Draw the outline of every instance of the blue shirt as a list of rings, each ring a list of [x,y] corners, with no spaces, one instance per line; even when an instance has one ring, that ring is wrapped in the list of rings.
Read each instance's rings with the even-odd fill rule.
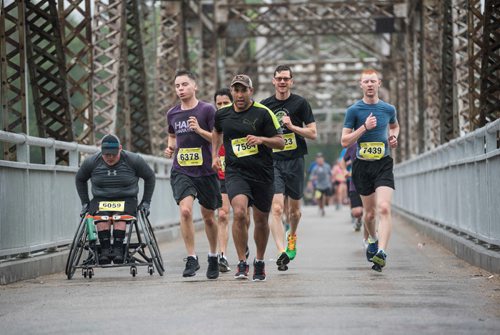
[[[359,100],[347,109],[344,122],[344,128],[354,129],[355,130],[362,127],[371,112],[376,117],[377,121],[377,127],[366,132],[359,138],[356,153],[357,158],[361,158],[359,154],[360,148],[362,143],[373,142],[383,142],[385,150],[383,154],[384,157],[390,155],[390,152],[388,144],[388,125],[393,124],[397,122],[396,111],[396,107],[381,100],[375,104],[366,104],[363,100]]]
[[[331,188],[331,166],[327,163],[325,163],[322,165],[317,164],[314,168],[311,173],[311,178],[315,179],[315,188],[319,190],[323,190],[323,191]]]

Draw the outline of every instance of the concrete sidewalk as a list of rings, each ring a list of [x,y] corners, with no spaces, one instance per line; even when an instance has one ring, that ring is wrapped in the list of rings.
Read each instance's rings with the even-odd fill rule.
[[[234,247],[230,240],[228,255],[233,270],[212,281],[205,278],[207,242],[203,231],[197,233],[196,239],[201,268],[195,278],[182,279],[185,251],[182,240],[161,244],[166,270],[165,276],[149,276],[142,268],[136,278],[131,277],[128,268],[112,269],[95,269],[95,277],[91,280],[85,279],[77,273],[69,282],[62,273],[0,287],[0,322],[3,334],[37,334],[106,332],[112,334],[137,332],[156,334],[345,334],[495,334],[500,333],[500,283],[498,276],[470,265],[419,233],[407,223],[394,222],[393,234],[388,251],[388,264],[382,273],[374,272],[365,258],[360,233],[352,231],[348,207],[338,211],[328,206],[326,217],[320,217],[316,208],[306,206],[298,235],[297,256],[286,272],[278,272],[275,263],[277,253],[271,238],[266,253],[267,282],[238,281],[233,278],[236,262]],[[251,260],[255,254],[254,245],[250,242]]]

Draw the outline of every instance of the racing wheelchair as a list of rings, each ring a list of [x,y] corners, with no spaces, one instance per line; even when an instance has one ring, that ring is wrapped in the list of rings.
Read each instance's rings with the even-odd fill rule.
[[[72,278],[77,269],[81,269],[83,277],[91,279],[94,275],[94,268],[130,267],[130,273],[134,278],[137,273],[137,267],[146,265],[148,274],[153,275],[155,269],[161,277],[165,270],[159,247],[150,222],[148,218],[142,210],[138,210],[137,216],[117,214],[111,215],[91,215],[87,213],[82,217],[70,248],[65,270],[68,280]],[[126,221],[127,225],[123,251],[124,253],[124,259],[123,264],[99,264],[99,257],[101,253],[101,248],[97,239],[92,237],[93,232],[88,230],[96,228],[91,226],[100,221],[110,221]],[[94,221],[89,224],[85,221],[90,219]]]

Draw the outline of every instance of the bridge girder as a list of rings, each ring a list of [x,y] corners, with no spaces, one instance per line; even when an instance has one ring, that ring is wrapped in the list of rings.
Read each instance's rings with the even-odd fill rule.
[[[305,96],[318,108],[344,108],[360,94],[356,81],[357,71],[366,66],[382,71],[389,101],[397,106],[403,136],[397,157],[406,159],[498,118],[499,90],[499,11],[494,0],[485,0],[483,13],[480,0],[319,1],[275,1],[271,3],[247,4],[242,0],[192,0],[178,1],[130,0],[126,2],[111,0],[52,0],[30,1],[3,0],[0,15],[1,93],[2,129],[90,144],[107,132],[118,132],[129,149],[160,154],[166,138],[164,113],[177,101],[172,83],[174,70],[183,66],[199,74],[200,97],[208,101],[217,87],[227,85],[234,73],[245,72],[254,78],[259,98],[273,93],[269,81],[275,66],[282,62],[292,65],[296,74],[296,92]],[[38,130],[34,132],[27,128],[30,102],[36,112]],[[15,148],[4,147],[3,157],[15,157]],[[90,1],[94,2],[94,16],[90,18]],[[26,96],[28,91],[33,91],[33,102]]]
[[[26,82],[26,65],[25,43],[25,34],[26,34],[24,22],[25,6],[23,0],[13,1],[8,5],[2,0],[0,11],[0,72],[1,76],[0,97],[0,102],[2,130],[17,133],[27,133],[27,115],[26,111],[27,107]],[[3,146],[3,157],[7,160],[16,160],[16,146],[5,143]]]

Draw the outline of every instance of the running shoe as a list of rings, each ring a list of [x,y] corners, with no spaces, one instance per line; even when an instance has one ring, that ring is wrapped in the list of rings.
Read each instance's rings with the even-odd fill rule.
[[[185,269],[183,272],[183,277],[191,277],[196,275],[196,271],[200,269],[200,267],[197,256],[196,258],[192,256],[188,256],[184,261],[186,261],[186,264]]]
[[[112,255],[111,248],[104,248],[101,250],[101,254],[99,256],[99,264],[102,265],[110,264],[112,259]]]
[[[290,263],[290,259],[287,253],[286,252],[282,252],[279,256],[276,262],[279,271],[284,271],[288,270],[288,266],[286,264]]]
[[[386,264],[386,260],[387,256],[385,252],[383,250],[379,250],[372,258],[372,262],[375,264],[380,266],[380,268],[383,268]]]
[[[249,266],[246,261],[240,261],[238,264],[236,273],[234,276],[235,279],[248,279]]]
[[[219,264],[217,256],[208,256],[208,266],[206,275],[208,279],[217,279],[219,276]]]
[[[287,239],[288,243],[287,244],[286,252],[290,260],[293,260],[296,256],[296,241],[297,237],[295,233],[294,235],[289,235]]]
[[[366,256],[368,261],[371,262],[373,257],[377,254],[378,250],[378,240],[375,240],[375,241],[369,238],[368,241],[368,246],[366,250]]]
[[[229,272],[231,270],[228,263],[227,259],[223,256],[220,256],[219,259],[219,271],[222,272]]]
[[[114,264],[123,264],[124,260],[123,251],[123,246],[113,246],[111,256],[112,259]]]
[[[362,224],[361,218],[357,218],[355,221],[354,227],[354,231],[360,231]]]
[[[254,268],[253,281],[265,281],[266,279],[265,269],[265,265],[264,261],[258,261],[254,260]]]

